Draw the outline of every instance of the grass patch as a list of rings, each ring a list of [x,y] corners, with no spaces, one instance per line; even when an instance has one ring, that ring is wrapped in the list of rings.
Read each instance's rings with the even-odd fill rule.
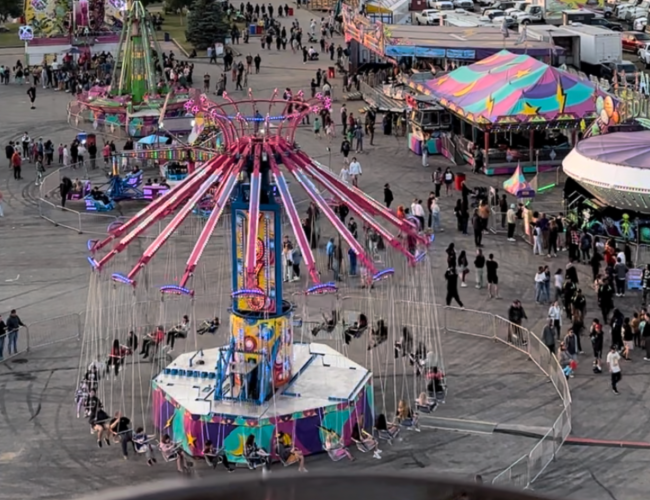
[[[24,47],[24,43],[19,39],[18,32],[19,24],[9,23],[4,26],[10,31],[4,32],[0,32],[0,48],[19,48]]]
[[[164,41],[164,33],[169,33],[170,37],[183,47],[183,49],[189,53],[193,50],[193,45],[186,40],[185,32],[187,24],[187,16],[171,15],[164,15],[164,21],[162,25],[161,30],[156,32],[157,38],[160,41]],[[199,57],[206,56],[208,52],[196,50]]]

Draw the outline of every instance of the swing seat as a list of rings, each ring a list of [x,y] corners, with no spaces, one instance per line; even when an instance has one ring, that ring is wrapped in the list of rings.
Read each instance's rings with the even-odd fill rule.
[[[337,462],[347,457],[345,448],[341,445],[328,449],[324,445],[323,448],[327,453],[329,457],[333,462]]]
[[[400,425],[408,430],[413,430],[417,432],[420,432],[419,423],[417,414],[414,414],[412,418],[401,420]]]
[[[376,430],[378,439],[388,442],[388,444],[393,445],[393,440],[397,438],[401,430],[396,426],[393,431],[387,430]]]
[[[378,442],[372,436],[368,435],[366,440],[358,440],[351,438],[354,443],[359,451],[363,453],[373,452],[373,451],[377,450],[378,446]]]
[[[133,441],[134,445],[135,452],[138,454],[144,454],[148,451],[147,450],[151,448],[151,443],[154,439],[151,437],[147,437],[147,439],[143,441]]]
[[[428,398],[427,403],[426,405],[421,405],[423,404],[416,403],[416,410],[425,413],[429,414],[434,412],[437,409],[438,403],[436,399]]]

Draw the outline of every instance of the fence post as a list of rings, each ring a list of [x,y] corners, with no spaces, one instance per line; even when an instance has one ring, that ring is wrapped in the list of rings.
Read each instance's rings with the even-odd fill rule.
[[[29,352],[31,347],[31,338],[29,326],[25,326],[26,336],[26,342],[27,348],[26,346],[26,351]]]
[[[496,321],[496,317],[493,313],[493,315],[491,315],[492,321],[492,337],[495,342],[498,340],[497,329]]]

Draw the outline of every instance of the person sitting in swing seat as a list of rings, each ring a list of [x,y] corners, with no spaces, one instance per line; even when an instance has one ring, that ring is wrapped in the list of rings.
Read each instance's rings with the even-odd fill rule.
[[[94,394],[93,390],[89,399],[89,403],[94,398],[96,399],[96,403],[91,403],[97,408],[95,412],[90,414],[89,421],[91,428],[91,434],[93,431],[97,433],[97,443],[100,448],[102,447],[102,440],[103,438],[109,447],[111,443],[107,435],[109,430],[108,428],[110,419],[108,415],[103,409],[101,404]]]
[[[404,326],[402,330],[402,336],[399,341],[395,342],[394,349],[394,356],[396,360],[401,356],[405,356],[408,354],[410,359],[412,355],[413,343],[413,337],[408,327]]]
[[[165,460],[168,461],[175,461],[177,465],[177,469],[180,474],[188,473],[190,465],[187,461],[181,446],[178,444],[173,442],[168,434],[165,434],[162,439],[159,446]]]
[[[89,368],[84,375],[83,379],[87,382],[89,391],[97,391],[101,377],[98,367],[97,363],[93,362],[89,367]]]
[[[377,417],[375,424],[375,429],[377,430],[379,438],[386,440],[390,442],[395,438],[396,438],[400,431],[399,425],[387,421],[385,414],[381,413]]]
[[[381,459],[382,450],[379,449],[379,443],[374,437],[359,426],[358,422],[354,425],[351,437],[356,444],[358,449],[363,452],[368,452],[373,451],[373,457],[377,459]]]
[[[420,341],[416,350],[409,354],[409,361],[411,365],[416,367],[416,376],[421,376],[423,368],[426,366],[426,362],[428,355],[426,345]]]
[[[368,350],[370,350],[375,347],[376,347],[384,342],[388,339],[388,330],[387,326],[382,318],[380,318],[377,323],[377,328],[371,330],[371,337],[373,341],[374,341],[372,345],[368,346]]]
[[[271,467],[270,456],[268,452],[262,448],[259,448],[256,444],[254,435],[250,434],[246,440],[244,448],[244,457],[250,468],[255,469],[259,466],[263,466],[265,470],[269,471]]]
[[[445,375],[439,370],[437,366],[433,366],[431,370],[427,374],[427,391],[431,397],[437,401],[440,400],[443,404],[445,397],[446,393],[445,384]]]
[[[426,392],[421,392],[416,401],[416,410],[421,411],[425,413],[432,413],[436,408],[438,404],[435,398],[432,399],[428,397]]]
[[[143,359],[146,359],[149,355],[149,351],[152,345],[157,346],[161,344],[165,337],[165,333],[163,325],[157,327],[156,331],[148,334],[143,340],[141,349],[140,354],[143,355]]]
[[[87,402],[89,395],[88,380],[82,379],[79,383],[77,390],[75,394],[76,412],[77,418],[80,418],[81,407],[85,408],[87,406]]]
[[[325,449],[332,460],[336,461],[344,456],[350,460],[350,461],[354,461],[354,458],[347,448],[343,444],[340,439],[337,433],[329,429],[323,429],[325,433],[325,442],[322,447]]]
[[[110,367],[113,366],[114,368],[114,375],[117,377],[119,373],[119,368],[122,364],[126,355],[126,349],[120,345],[119,339],[115,338],[113,341],[106,365],[106,374],[108,375],[110,372]]]
[[[203,451],[203,454],[205,458],[207,463],[215,469],[218,465],[222,464],[229,472],[233,472],[235,468],[229,461],[225,452],[217,450],[211,440],[206,440]]]
[[[420,430],[418,424],[418,415],[412,411],[411,407],[404,400],[400,400],[398,406],[396,417],[398,423],[406,428],[418,431]]]
[[[284,465],[290,465],[294,463],[299,463],[299,472],[308,472],[305,466],[305,459],[303,453],[293,445],[293,441],[289,435],[281,431],[277,435],[277,446],[276,453]]]
[[[218,330],[220,325],[220,321],[219,317],[215,317],[214,319],[210,320],[205,320],[202,324],[197,331],[197,334],[200,335],[207,333],[215,334]]]
[[[125,350],[125,355],[131,355],[137,351],[138,345],[138,336],[132,330],[127,334],[126,345],[122,346]]]
[[[133,443],[136,453],[144,453],[147,459],[148,466],[152,466],[157,461],[153,456],[153,451],[152,447],[150,443],[151,439],[144,431],[143,427],[138,427],[135,432],[132,439]]]
[[[334,330],[338,321],[338,314],[336,310],[331,311],[331,316],[329,319],[323,312],[323,323],[320,324],[312,329],[312,335],[315,336],[321,331],[328,333],[332,333]]]
[[[349,345],[353,338],[358,338],[364,333],[368,326],[368,321],[366,315],[360,312],[358,320],[353,326],[347,328],[344,333],[345,339],[345,343]]]
[[[189,332],[189,317],[186,315],[184,315],[181,323],[173,328],[167,332],[166,345],[170,347],[168,353],[173,352],[175,340],[177,338],[186,338]]]

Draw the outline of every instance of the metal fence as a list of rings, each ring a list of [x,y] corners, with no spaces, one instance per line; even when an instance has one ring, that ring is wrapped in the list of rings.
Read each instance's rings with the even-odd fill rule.
[[[437,306],[441,327],[446,334],[459,334],[476,336],[502,343],[526,355],[549,379],[562,401],[562,410],[548,431],[527,454],[517,458],[510,466],[493,479],[493,484],[506,485],[517,488],[529,488],[555,458],[571,431],[571,395],[566,377],[557,359],[534,333],[499,316],[490,313],[452,307]],[[4,347],[5,360],[35,349],[66,341],[79,340],[84,332],[87,313],[81,312],[32,323],[20,329],[17,338],[17,353],[8,355],[8,341],[0,337],[0,346]],[[132,305],[144,323],[135,328],[140,334],[157,324],[156,311],[160,306],[159,302],[148,301]],[[214,313],[215,299],[207,297],[194,305],[193,315],[199,320],[210,318]],[[174,309],[173,313],[165,311],[165,322],[176,320],[187,308],[187,301],[175,298],[166,302],[165,308]],[[107,331],[105,340],[115,333]],[[103,316],[112,312],[101,310]],[[97,315],[96,311],[87,314]]]
[[[562,402],[562,410],[548,431],[530,452],[520,457],[510,466],[494,478],[493,483],[522,488],[528,488],[545,470],[555,458],[571,431],[571,395],[566,377],[557,359],[534,333],[499,316],[484,312],[446,307],[442,313],[444,332],[476,336],[500,342],[528,356],[552,383]]]

